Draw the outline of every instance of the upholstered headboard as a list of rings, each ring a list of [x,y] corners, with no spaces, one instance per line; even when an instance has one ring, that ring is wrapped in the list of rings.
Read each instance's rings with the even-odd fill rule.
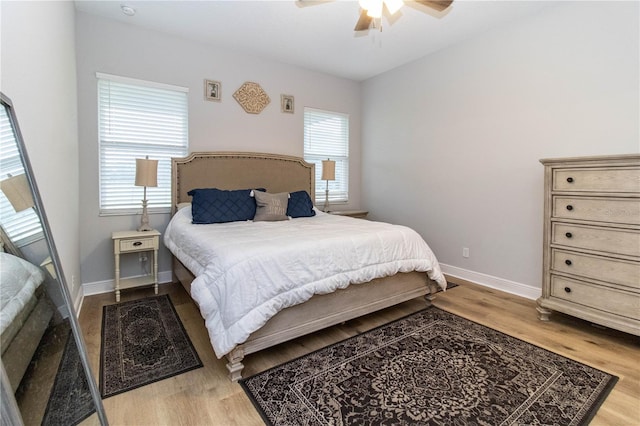
[[[263,188],[272,193],[306,190],[314,201],[315,187],[315,165],[308,163],[299,157],[264,153],[242,152],[195,152],[184,158],[172,158],[172,213],[174,213],[178,204],[191,201],[191,197],[186,194],[192,189],[199,188],[237,189]]]

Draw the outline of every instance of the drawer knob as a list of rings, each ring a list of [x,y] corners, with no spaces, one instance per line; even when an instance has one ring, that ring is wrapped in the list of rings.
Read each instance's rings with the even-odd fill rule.
[[[572,261],[568,259],[567,260],[566,258],[565,263],[567,266],[571,266],[572,265]]]
[[[564,235],[568,238],[572,238],[572,236],[573,236],[571,232],[568,232]]]
[[[571,205],[567,205],[566,208],[568,211],[572,211],[573,210],[573,206]]]
[[[564,290],[566,293],[571,293],[571,288],[569,287],[565,287]]]
[[[568,183],[573,183],[574,181],[575,180],[571,177],[569,177],[566,179]]]
[[[138,241],[137,241],[133,243],[133,246],[138,246],[142,245],[142,242]]]

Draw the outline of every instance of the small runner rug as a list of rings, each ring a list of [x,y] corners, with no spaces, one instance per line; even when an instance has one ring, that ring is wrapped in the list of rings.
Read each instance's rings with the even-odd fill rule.
[[[203,365],[168,295],[162,295],[105,306],[103,311],[100,380],[100,390],[103,398],[109,397],[124,392],[204,366]]]
[[[430,307],[404,318],[319,350],[241,381],[242,386],[268,425],[378,425],[382,424],[397,425],[531,425],[536,424],[583,425],[588,423],[617,381],[617,377],[527,343],[434,307]]]
[[[76,425],[95,412],[95,406],[90,392],[85,370],[81,362],[76,343],[70,329],[66,330],[67,337],[65,347],[54,382],[42,422],[42,426]]]

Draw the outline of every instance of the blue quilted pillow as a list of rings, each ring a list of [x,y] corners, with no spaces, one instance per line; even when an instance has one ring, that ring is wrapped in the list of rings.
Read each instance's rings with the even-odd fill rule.
[[[235,190],[222,190],[215,188],[208,188],[204,189],[194,189],[188,192],[188,195],[192,196],[192,223],[197,224],[223,223],[228,222],[252,220],[256,212],[256,204],[255,199],[250,196],[251,189]],[[259,191],[266,191],[260,187]]]
[[[287,209],[287,215],[293,218],[304,217],[310,217],[315,216],[316,213],[313,209],[313,203],[309,195],[305,190],[290,193],[290,196]]]

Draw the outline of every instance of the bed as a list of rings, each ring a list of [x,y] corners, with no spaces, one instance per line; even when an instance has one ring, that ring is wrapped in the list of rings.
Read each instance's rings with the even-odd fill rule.
[[[45,278],[44,270],[13,254],[0,251],[0,346],[2,354],[2,361],[13,390],[15,392],[27,368],[52,317],[53,312],[42,284]]]
[[[192,212],[190,191],[197,188],[216,188],[220,190],[239,190],[261,188],[272,194],[306,191],[312,201],[315,190],[315,166],[297,157],[273,154],[226,152],[192,153],[189,157],[172,159],[172,219],[165,233],[165,244],[173,254],[173,273],[199,306],[217,356],[226,357],[230,379],[236,381],[241,378],[244,356],[327,327],[421,296],[430,302],[438,290],[447,286],[434,255],[422,238],[409,228],[326,214],[314,209],[313,216],[275,222],[242,221],[209,225],[193,225],[197,212]],[[242,311],[228,316],[226,310],[239,302],[253,304]],[[359,264],[359,268],[331,270],[333,263]],[[293,238],[312,249],[307,251],[289,245]],[[322,253],[335,254],[318,269]],[[403,253],[399,259],[386,258],[399,251]],[[281,251],[287,260],[278,260],[274,254]],[[377,245],[382,246],[378,254],[369,249]],[[220,339],[219,332],[228,332],[229,336]],[[226,260],[229,266],[220,267],[221,260]],[[348,256],[352,254],[362,257],[352,260]],[[327,244],[346,244],[343,248]],[[272,284],[281,289],[272,291]],[[346,239],[340,234],[350,232]],[[295,279],[290,272],[296,270]]]

